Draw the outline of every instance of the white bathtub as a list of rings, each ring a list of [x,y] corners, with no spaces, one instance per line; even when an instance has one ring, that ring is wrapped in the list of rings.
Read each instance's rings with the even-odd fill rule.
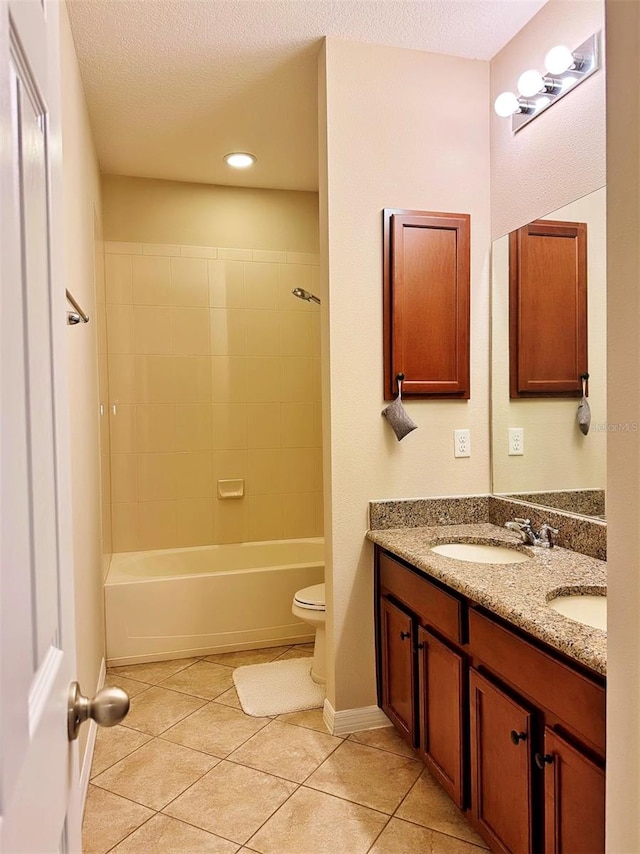
[[[291,612],[292,597],[297,590],[324,581],[324,541],[320,538],[197,547],[193,548],[113,554],[105,585],[107,659],[110,664],[126,664],[312,641],[309,626],[295,619]]]

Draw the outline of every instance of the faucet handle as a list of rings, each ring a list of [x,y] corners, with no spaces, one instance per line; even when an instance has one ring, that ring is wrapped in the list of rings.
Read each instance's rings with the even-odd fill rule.
[[[531,520],[529,519],[517,518],[517,516],[514,520],[517,524],[529,526],[531,525]]]
[[[538,536],[542,540],[548,543],[550,547],[553,546],[553,537],[559,533],[559,529],[553,527],[546,521],[540,528]]]

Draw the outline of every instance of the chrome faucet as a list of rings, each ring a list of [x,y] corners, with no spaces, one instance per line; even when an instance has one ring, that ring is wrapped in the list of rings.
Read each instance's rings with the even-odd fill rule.
[[[523,519],[517,518],[513,521],[509,521],[505,523],[505,527],[515,531],[519,532],[522,538],[522,542],[526,544],[544,548],[552,548],[554,545],[553,536],[558,534],[559,530],[552,527],[547,523],[543,524],[537,534],[533,527],[530,519]]]

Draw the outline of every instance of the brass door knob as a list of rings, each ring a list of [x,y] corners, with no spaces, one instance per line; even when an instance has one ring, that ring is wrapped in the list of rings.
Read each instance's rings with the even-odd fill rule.
[[[93,699],[87,698],[81,694],[79,683],[74,681],[70,687],[68,705],[68,736],[70,741],[75,740],[78,736],[80,725],[89,718],[93,719],[99,726],[111,727],[122,721],[129,711],[130,699],[127,693],[123,689],[115,687],[108,687],[98,691]]]

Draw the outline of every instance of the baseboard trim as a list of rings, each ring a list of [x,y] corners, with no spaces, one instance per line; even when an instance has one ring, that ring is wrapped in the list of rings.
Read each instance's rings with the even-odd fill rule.
[[[94,751],[97,732],[97,725],[93,720],[89,720],[89,730],[82,765],[80,781],[81,815],[84,815],[84,811],[89,787],[90,775]],[[101,664],[96,688],[96,692],[103,688],[106,678],[106,661],[103,657]]]
[[[392,726],[391,722],[378,706],[372,706],[336,711],[327,698],[324,703],[323,714],[324,722],[331,734],[340,736],[364,730],[368,730]]]

